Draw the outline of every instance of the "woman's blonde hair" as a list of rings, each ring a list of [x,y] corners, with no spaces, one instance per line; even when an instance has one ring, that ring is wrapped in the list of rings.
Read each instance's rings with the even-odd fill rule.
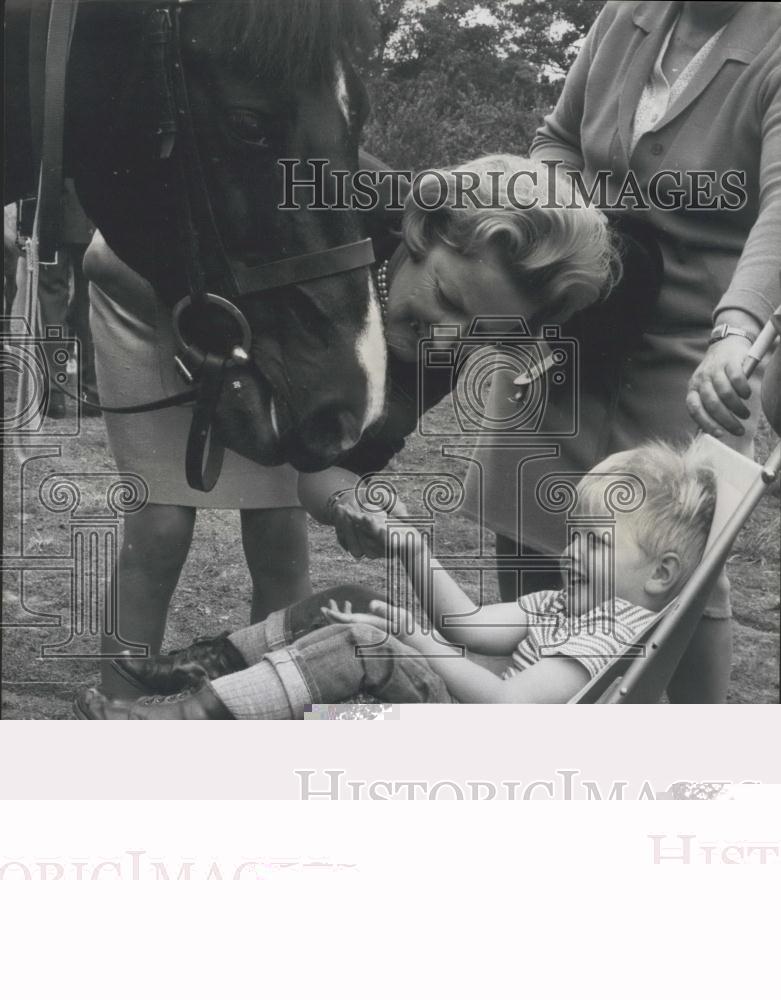
[[[489,246],[499,252],[510,276],[541,302],[540,319],[564,319],[608,293],[620,275],[620,260],[604,215],[596,208],[586,203],[568,175],[542,162],[499,153],[478,159],[454,168],[425,172],[418,177],[405,206],[402,237],[414,259],[421,259],[436,241],[468,257]]]

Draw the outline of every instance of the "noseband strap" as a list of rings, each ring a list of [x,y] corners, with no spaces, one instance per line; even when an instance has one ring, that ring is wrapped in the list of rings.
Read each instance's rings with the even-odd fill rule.
[[[371,239],[364,239],[359,241],[320,251],[252,266],[235,261],[231,264],[240,296],[256,294],[273,289],[306,282],[371,265],[376,260]]]

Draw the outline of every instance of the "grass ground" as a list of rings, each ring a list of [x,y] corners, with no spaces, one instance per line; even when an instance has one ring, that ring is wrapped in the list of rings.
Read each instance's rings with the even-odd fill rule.
[[[4,573],[2,714],[5,719],[70,719],[72,698],[77,688],[94,683],[98,673],[96,620],[85,619],[75,656],[41,656],[42,646],[63,642],[69,636],[73,558],[71,535],[75,519],[96,538],[111,536],[112,522],[98,520],[106,515],[105,490],[113,469],[102,420],[86,420],[79,435],[63,439],[61,456],[46,448],[21,467],[13,453],[5,453],[4,510],[4,551],[8,565]],[[734,703],[777,703],[779,699],[779,506],[777,497],[765,499],[742,531],[730,561],[735,623],[735,657],[729,700]],[[192,550],[171,609],[165,646],[185,646],[194,636],[212,634],[248,623],[250,586],[239,539],[238,515],[234,512],[204,511],[199,515]],[[380,562],[356,562],[339,548],[330,530],[311,525],[311,576],[316,590],[342,581],[384,586],[384,565]],[[437,523],[437,552],[447,554],[477,554],[479,541],[474,524],[454,514]],[[451,470],[453,461],[443,459],[432,439],[415,435],[396,465],[409,471]],[[46,492],[45,480],[54,473],[75,482],[80,492],[78,509],[69,511],[66,493]],[[767,455],[774,435],[764,426],[759,439],[759,456]],[[476,573],[463,570],[459,575],[466,589],[477,593]],[[496,599],[495,581],[489,573],[485,598]],[[70,416],[59,428],[74,432],[75,420]]]

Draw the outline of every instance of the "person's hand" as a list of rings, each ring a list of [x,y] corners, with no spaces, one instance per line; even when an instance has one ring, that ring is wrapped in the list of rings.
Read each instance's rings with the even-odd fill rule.
[[[342,548],[355,558],[380,558],[385,555],[386,535],[385,520],[384,515],[372,515],[360,509],[352,496],[338,499],[331,509],[331,521],[335,529],[338,541]]]
[[[385,618],[375,614],[367,613],[353,612],[351,602],[346,600],[341,608],[334,599],[330,599],[327,607],[323,606],[320,610],[328,622],[344,624],[366,624],[371,625],[383,631],[387,631],[387,622]]]
[[[749,417],[750,412],[744,401],[750,397],[751,389],[742,368],[743,361],[751,348],[748,338],[729,336],[711,346],[689,382],[686,404],[690,415],[702,430],[719,438],[726,432],[739,436],[745,433],[741,421]]]
[[[383,627],[389,635],[396,637],[399,641],[416,649],[425,655],[429,655],[433,651],[440,653],[444,647],[453,645],[434,629],[424,627],[411,610],[403,607],[377,600],[370,603],[370,610],[378,619],[383,621]]]
[[[337,538],[342,548],[357,559],[365,557],[374,559],[386,556],[388,532],[387,515],[383,512],[373,513],[363,510],[357,503],[353,493],[349,492],[340,497],[331,507],[331,522],[336,530]],[[407,509],[401,501],[396,500],[392,514],[394,519],[409,517]]]
[[[372,601],[369,606],[369,613],[361,612],[354,612],[350,601],[345,601],[342,607],[333,599],[329,599],[328,606],[321,607],[321,611],[326,619],[333,623],[351,624],[356,623],[369,624],[389,633],[398,631],[403,634],[411,635],[419,631],[420,627],[413,613],[403,608],[380,601]]]
[[[383,601],[375,600],[370,603],[370,612],[383,621],[388,631],[403,636],[412,636],[420,631],[420,626],[412,611]]]

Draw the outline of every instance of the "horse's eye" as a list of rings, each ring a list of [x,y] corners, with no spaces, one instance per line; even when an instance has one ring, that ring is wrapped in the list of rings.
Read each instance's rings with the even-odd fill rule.
[[[255,112],[245,109],[231,109],[228,113],[228,125],[234,136],[243,142],[266,149],[271,147],[268,124],[264,117]]]

